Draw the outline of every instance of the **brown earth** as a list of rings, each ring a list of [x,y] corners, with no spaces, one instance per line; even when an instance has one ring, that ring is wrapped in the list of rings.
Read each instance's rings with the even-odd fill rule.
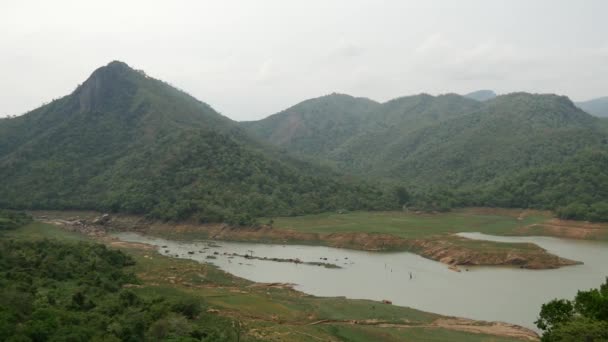
[[[191,238],[272,243],[278,244],[291,243],[307,244],[372,251],[409,251],[450,266],[512,266],[531,269],[549,269],[578,264],[579,262],[558,257],[533,244],[519,244],[519,248],[495,248],[497,244],[478,242],[471,244],[472,240],[454,235],[441,235],[418,239],[407,239],[388,234],[355,232],[321,234],[317,233],[299,232],[294,230],[273,228],[269,226],[249,227],[233,227],[221,224],[211,224],[207,225],[180,223],[167,223],[152,221],[133,215],[115,215],[105,224],[92,224],[96,217],[88,212],[82,216],[75,216],[74,213],[56,215],[52,212],[44,212],[44,215],[37,213],[36,217],[45,217],[42,221],[62,226],[69,230],[79,231],[88,235],[98,237],[105,235],[106,231],[135,231],[146,234],[163,236],[175,239],[187,239]],[[590,235],[589,231],[602,231],[606,230],[592,225],[581,225],[573,227],[569,221],[550,220],[551,225],[543,226],[583,238]],[[477,247],[488,244],[486,248]]]
[[[222,225],[205,225],[207,226],[178,224],[171,225],[154,223],[143,233],[158,234],[162,235],[168,231],[177,236],[181,235],[186,236],[190,234],[206,238],[220,240],[277,243],[294,243],[319,244],[339,248],[346,248],[370,251],[391,251],[398,250],[411,251],[424,257],[450,265],[491,266],[513,266],[531,269],[548,269],[571,265],[579,264],[579,262],[558,257],[533,244],[520,244],[526,248],[521,249],[515,248],[494,250],[490,248],[478,249],[467,246],[471,240],[453,235],[438,236],[421,239],[407,239],[388,234],[354,232],[325,234],[300,232],[286,229],[278,229],[267,226],[253,228],[233,227]]]
[[[295,325],[339,324],[360,325],[370,325],[381,328],[397,328],[401,329],[414,328],[437,328],[512,338],[528,341],[539,341],[538,335],[532,330],[508,323],[479,321],[454,317],[441,317],[428,324],[404,321],[399,322],[374,319],[356,320],[319,320],[309,316],[307,320],[285,320],[284,318],[246,315],[238,310],[223,310],[212,308],[207,311],[212,313],[234,318],[269,322],[274,324]],[[197,264],[188,268],[168,266],[167,272],[138,273],[138,277],[143,280],[150,286],[166,283],[185,288],[223,288],[235,293],[247,293],[258,290],[265,291],[269,288],[280,289],[288,292],[297,297],[308,296],[292,288],[295,284],[285,283],[252,283],[244,287],[231,285],[226,286],[207,282],[194,284],[185,279],[186,275],[195,274],[204,279],[207,273],[207,265]],[[318,234],[312,234],[278,230],[267,227],[256,229],[231,228],[224,226],[206,226],[170,225],[162,224],[162,230],[169,228],[181,233],[206,233],[210,238],[223,239],[275,239],[279,241],[288,241],[292,238],[296,238],[300,241],[317,241],[315,240],[304,240],[313,238],[322,239]],[[132,216],[125,221],[113,216],[112,221],[117,225],[89,225],[90,220],[52,219],[47,218],[45,221],[72,231],[77,231],[91,236],[114,247],[140,250],[145,253],[144,258],[153,258],[148,252],[155,253],[155,247],[142,243],[128,243],[111,238],[107,234],[113,227],[120,226],[124,229],[126,222],[139,222],[131,228],[141,232],[145,225],[139,220],[133,220]],[[413,242],[388,235],[376,234],[348,233],[346,234],[332,234],[327,241],[336,247],[359,247],[370,250],[383,250],[394,247],[409,247]],[[159,226],[153,223],[145,231],[158,232]],[[126,287],[142,286],[130,284]],[[428,246],[435,246],[430,241]],[[446,259],[441,261],[447,263]]]
[[[608,228],[605,223],[593,223],[581,221],[577,221],[556,219],[550,219],[548,221],[519,228],[515,233],[522,234],[530,234],[534,233],[549,236],[559,237],[573,239],[596,240],[604,240],[608,239]]]

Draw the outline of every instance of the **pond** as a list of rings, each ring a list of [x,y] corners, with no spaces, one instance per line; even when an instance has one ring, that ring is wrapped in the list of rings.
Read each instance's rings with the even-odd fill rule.
[[[531,270],[503,267],[475,267],[459,273],[449,270],[446,265],[407,252],[379,253],[315,246],[263,244],[216,241],[174,241],[132,233],[118,233],[114,236],[124,241],[145,243],[156,246],[161,254],[212,263],[229,273],[257,282],[277,282],[294,283],[296,289],[317,296],[343,296],[350,298],[381,300],[390,300],[396,305],[406,306],[430,312],[487,321],[503,321],[532,328],[542,304],[554,298],[573,298],[578,290],[598,287],[608,275],[608,243],[559,239],[547,237],[499,237],[476,233],[463,233],[457,234],[467,238],[506,242],[532,242],[559,256],[581,261],[585,264],[552,270]],[[232,257],[223,253],[249,254],[255,257],[280,258],[297,258],[304,262],[320,262],[336,264],[341,268],[328,268],[321,266]]]

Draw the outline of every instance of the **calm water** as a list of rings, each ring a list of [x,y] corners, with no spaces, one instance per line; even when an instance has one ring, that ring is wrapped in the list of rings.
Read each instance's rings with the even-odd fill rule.
[[[284,282],[295,283],[298,290],[318,296],[342,296],[378,300],[387,299],[396,304],[431,312],[482,320],[503,321],[533,328],[535,320],[542,304],[554,298],[572,298],[578,290],[598,287],[608,275],[608,243],[568,240],[544,237],[499,237],[476,233],[464,233],[458,234],[468,238],[507,242],[532,242],[560,256],[584,262],[584,265],[572,266],[554,270],[526,270],[514,268],[478,267],[459,273],[447,269],[446,265],[407,252],[389,253],[376,253],[315,246],[279,245],[210,241],[179,242],[131,233],[120,233],[114,235],[124,241],[145,243],[157,246],[160,253],[214,264],[234,275],[259,282]],[[343,269],[332,269],[316,266],[247,259],[221,255],[225,253],[251,254],[258,257],[298,258],[304,261],[322,261],[338,264]],[[211,260],[205,257],[218,251],[217,259]]]

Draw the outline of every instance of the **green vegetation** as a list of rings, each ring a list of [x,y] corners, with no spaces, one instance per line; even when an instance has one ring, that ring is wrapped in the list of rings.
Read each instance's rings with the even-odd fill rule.
[[[586,291],[579,291],[574,300],[555,299],[550,302],[543,305],[539,317],[535,324],[544,332],[541,340],[549,342],[558,341],[587,341],[591,342],[608,340],[608,277],[605,283],[601,285],[599,289],[593,289]]]
[[[6,259],[7,251],[0,248],[1,286],[6,285],[4,266],[16,271],[21,269],[20,263],[39,263],[45,266],[29,277],[33,281],[23,286],[27,304],[33,298],[33,313],[22,317],[22,325],[1,325],[0,328],[15,334],[12,340],[27,341],[30,333],[44,334],[48,325],[53,327],[51,340],[87,341],[105,340],[139,340],[195,341],[199,340],[222,341],[286,341],[334,340],[349,341],[514,341],[518,339],[475,333],[468,333],[434,325],[434,321],[442,316],[411,309],[365,300],[350,300],[343,298],[316,298],[285,288],[255,286],[250,282],[230,275],[209,264],[201,264],[190,260],[169,258],[138,245],[120,245],[119,251],[88,242],[69,242],[84,239],[79,233],[68,232],[47,224],[34,223],[0,235],[0,245],[11,244],[16,249],[13,255],[28,256],[25,260]],[[84,294],[84,307],[72,307],[73,296],[78,290]],[[6,305],[2,302],[2,321],[7,313],[25,306]],[[376,324],[352,324],[353,320],[377,322],[386,322],[395,326],[382,327]],[[65,274],[66,267],[70,271],[66,279],[42,278],[54,274]],[[95,284],[99,283],[119,289],[109,293]],[[14,303],[17,299],[6,298],[8,293],[3,286],[0,297]],[[51,306],[46,299],[53,297],[57,299]],[[108,277],[116,277],[116,281],[107,284]],[[112,329],[99,329],[104,324]],[[60,253],[68,258],[56,258]],[[320,321],[328,321],[321,324],[310,324]]]
[[[339,145],[329,144],[330,149],[320,149],[314,146],[300,146],[306,142],[296,137],[307,132],[309,123],[296,111],[285,111],[258,122],[245,125],[260,136],[293,152],[306,153],[331,163],[344,172],[376,179],[408,189],[410,196],[406,204],[409,208],[430,211],[444,211],[454,207],[473,206],[497,206],[556,210],[561,217],[599,221],[607,220],[604,203],[608,186],[608,170],[605,166],[608,140],[608,135],[602,122],[579,109],[567,98],[554,95],[536,95],[524,93],[512,93],[481,102],[453,94],[434,97],[425,94],[401,98],[374,106],[364,115],[351,115],[349,125],[358,128],[350,131],[352,136]],[[321,99],[306,101],[308,111],[321,111],[324,115],[317,120],[332,121],[331,107],[319,106],[310,108]],[[323,134],[332,137],[332,129],[326,129]],[[297,119],[298,125],[289,125]]]
[[[16,212],[4,210],[0,210],[0,231],[12,230],[24,225],[32,221],[32,218],[28,215],[24,213],[20,212]]]
[[[576,156],[560,164],[553,164],[528,170],[510,178],[496,182],[483,191],[477,194],[470,194],[469,198],[473,199],[478,198],[477,203],[494,206],[509,207],[529,207],[549,209],[555,209],[559,218],[594,221],[608,221],[608,167],[608,151],[583,151]]]
[[[274,144],[291,152],[313,156],[326,153],[339,146],[355,134],[359,133],[363,129],[362,121],[364,117],[377,108],[380,104],[366,98],[358,98],[336,93],[301,102],[279,113],[270,116],[260,121],[244,122],[240,124],[256,136],[266,139]]]
[[[393,193],[358,181],[345,179],[331,170],[298,160],[258,142],[246,134],[237,124],[215,112],[211,107],[164,83],[132,69],[122,62],[114,62],[93,72],[89,79],[71,94],[19,117],[0,120],[0,208],[25,209],[90,209],[145,214],[151,217],[166,220],[196,219],[201,222],[227,222],[232,224],[249,225],[259,216],[304,214],[343,209],[361,209],[370,210],[394,208],[398,205]]]
[[[546,221],[550,218],[546,213],[538,212],[533,212],[518,220],[519,211],[499,211],[477,212],[473,210],[457,210],[441,214],[416,214],[400,212],[353,212],[344,214],[328,213],[295,217],[280,217],[274,219],[274,226],[305,232],[324,233],[351,232],[380,233],[389,234],[405,238],[422,238],[436,235],[463,232],[481,232],[496,235],[515,235],[518,228]]]
[[[231,324],[229,320],[203,313],[202,301],[169,300],[161,296],[150,296],[142,295],[124,286],[140,283],[128,269],[134,263],[133,259],[121,251],[111,250],[102,245],[85,242],[66,242],[44,239],[31,239],[27,234],[16,240],[5,237],[0,238],[0,340],[7,341],[140,341],[149,340],[210,341],[233,340]]]

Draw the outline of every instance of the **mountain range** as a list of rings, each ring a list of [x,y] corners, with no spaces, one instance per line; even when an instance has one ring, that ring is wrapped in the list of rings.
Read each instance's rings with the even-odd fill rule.
[[[238,123],[217,113],[211,106],[122,62],[115,61],[98,69],[70,94],[23,115],[0,120],[0,207],[22,209],[90,209],[134,213],[160,219],[251,224],[259,217],[308,214],[334,210],[390,210],[404,206],[426,210],[445,210],[455,206],[494,206],[553,209],[564,218],[608,220],[608,124],[584,111],[566,97],[549,94],[512,93],[498,96],[492,91],[478,91],[464,96],[456,94],[405,96],[381,103],[369,99],[334,93],[302,102],[261,120]]]
[[[608,217],[608,207],[603,208],[608,191],[608,169],[603,168],[608,145],[605,125],[597,118],[580,109],[566,97],[549,94],[510,93],[481,101],[454,94],[435,96],[424,94],[399,98],[383,103],[336,94],[306,101],[260,121],[242,123],[243,127],[259,137],[291,153],[317,158],[345,173],[371,179],[381,179],[399,184],[418,193],[418,201],[432,208],[448,208],[454,205],[483,205],[556,209],[577,204],[582,214],[564,216],[571,218],[587,218]],[[338,123],[334,113],[340,111]],[[596,172],[586,173],[587,168]]]
[[[227,222],[237,224],[250,224],[255,217],[300,214],[342,209],[386,209],[394,207],[393,196],[360,181],[348,180],[329,169],[296,159],[254,139],[235,122],[219,114],[208,105],[121,62],[116,61],[98,69],[71,94],[18,117],[0,120],[0,207],[27,209],[92,209],[145,214],[155,218],[178,220],[194,218],[202,222]]]

